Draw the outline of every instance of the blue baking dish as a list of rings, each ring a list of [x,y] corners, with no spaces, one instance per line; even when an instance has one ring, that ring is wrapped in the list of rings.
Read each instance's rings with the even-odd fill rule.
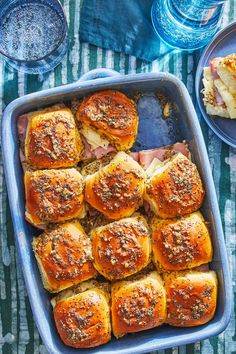
[[[41,336],[47,348],[50,353],[99,353],[114,354],[143,353],[198,341],[220,333],[226,328],[230,318],[232,300],[231,291],[231,282],[223,233],[214,184],[204,141],[195,111],[186,88],[176,77],[166,73],[129,75],[123,76],[113,71],[106,69],[99,69],[86,74],[76,83],[47,90],[27,95],[17,99],[8,105],[4,113],[2,124],[2,144],[4,167],[16,244],[35,321]],[[111,342],[98,348],[87,350],[77,350],[63,345],[55,328],[49,294],[44,290],[40,276],[31,246],[32,237],[38,232],[26,222],[24,218],[25,201],[24,194],[23,176],[20,164],[16,120],[20,114],[60,102],[68,101],[73,97],[81,97],[95,91],[109,89],[119,90],[130,96],[139,96],[138,107],[140,120],[138,137],[134,147],[135,150],[151,148],[173,143],[184,139],[188,141],[194,160],[197,165],[206,189],[206,195],[202,211],[210,226],[214,251],[214,258],[210,267],[217,272],[219,283],[219,291],[217,309],[214,318],[208,323],[199,327],[187,328],[175,328],[168,325],[124,337],[118,340],[113,338]],[[166,96],[172,103],[170,117],[164,119],[160,102]]]

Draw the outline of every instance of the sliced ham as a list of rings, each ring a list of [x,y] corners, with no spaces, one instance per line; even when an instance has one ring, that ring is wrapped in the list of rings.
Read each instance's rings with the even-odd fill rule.
[[[113,146],[109,144],[107,148],[99,147],[95,149],[92,150],[91,146],[84,137],[82,134],[81,137],[84,146],[84,150],[82,158],[82,160],[95,159],[99,159],[111,152],[115,152],[116,150]]]
[[[139,162],[139,152],[130,152],[129,155],[131,157],[137,162]]]
[[[82,160],[85,160],[94,158],[94,153],[91,149],[91,146],[84,137],[85,136],[81,135],[81,139],[84,146],[84,152],[83,150]]]
[[[222,106],[226,105],[225,104],[225,103],[217,88],[215,86],[214,89],[214,94],[217,105]]]
[[[173,154],[181,152],[184,155],[189,158],[190,156],[190,152],[188,148],[185,143],[175,143],[175,144],[163,147],[157,148],[158,149],[144,150],[139,152],[139,162],[142,166],[145,169],[149,168],[148,167],[152,162],[154,158],[159,159],[157,160],[163,161],[168,158],[172,156]]]
[[[93,151],[94,154],[97,159],[99,159],[111,152],[115,152],[116,150],[113,146],[109,144],[107,148],[106,149],[101,147],[97,148],[94,150]]]
[[[25,142],[26,133],[28,122],[28,116],[29,115],[25,114],[20,116],[19,117],[17,120],[17,128],[20,142],[23,143]]]
[[[214,80],[220,79],[219,78],[219,74],[218,76],[217,68],[222,59],[221,57],[219,57],[212,59],[210,62],[210,67],[213,79]]]
[[[217,68],[222,59],[221,57],[217,57],[210,61],[210,67],[213,79],[214,80],[212,81],[217,80],[220,78],[217,71]],[[217,88],[214,85],[214,94],[217,105],[222,106],[225,104],[225,103]]]

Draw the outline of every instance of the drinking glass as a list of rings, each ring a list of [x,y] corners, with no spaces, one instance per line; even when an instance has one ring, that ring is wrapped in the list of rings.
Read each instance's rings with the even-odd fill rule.
[[[152,6],[151,15],[154,29],[164,42],[173,47],[186,50],[192,50],[197,49],[207,44],[219,28],[223,10],[223,5],[228,0],[154,0]]]
[[[68,42],[68,28],[66,18],[61,3],[57,0],[1,0],[0,11],[0,52],[8,64],[14,68],[23,72],[33,74],[40,74],[49,71],[58,65],[63,58],[67,50]]]

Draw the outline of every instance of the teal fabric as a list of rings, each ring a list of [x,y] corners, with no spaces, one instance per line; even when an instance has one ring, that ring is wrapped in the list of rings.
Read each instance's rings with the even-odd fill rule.
[[[122,52],[147,61],[152,61],[172,50],[163,44],[160,51],[160,41],[152,26],[151,15],[151,8],[153,0],[83,0],[80,23],[80,40],[106,49],[111,49],[117,52]]]

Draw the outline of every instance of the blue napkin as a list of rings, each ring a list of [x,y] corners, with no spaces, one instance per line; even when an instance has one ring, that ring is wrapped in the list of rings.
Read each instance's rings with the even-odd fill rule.
[[[80,28],[80,42],[87,42],[96,46],[128,54],[146,61],[152,61],[165,53],[170,51],[170,48],[161,43],[152,26],[151,17],[151,8],[153,0],[84,0],[81,11]]]

